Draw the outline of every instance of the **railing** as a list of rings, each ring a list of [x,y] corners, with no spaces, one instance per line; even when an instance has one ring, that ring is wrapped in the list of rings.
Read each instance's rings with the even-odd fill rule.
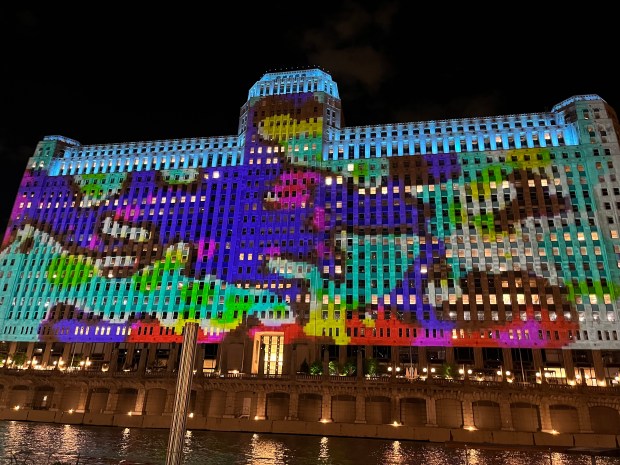
[[[455,388],[498,389],[508,389],[521,391],[530,390],[550,390],[558,392],[581,392],[586,391],[590,394],[598,393],[603,394],[619,390],[620,385],[594,386],[582,384],[557,384],[516,381],[510,382],[506,381],[478,380],[474,378],[462,379],[414,377],[384,375],[359,377],[354,375],[350,376],[297,373],[293,376],[284,374],[274,375],[264,375],[240,373],[195,372],[194,376],[197,381],[202,380],[242,381],[257,382],[284,381],[318,384],[325,383],[340,385],[362,384],[368,386],[390,386],[402,388],[430,386]],[[173,379],[177,377],[177,372],[164,370],[158,371],[107,371],[80,369],[71,371],[55,369],[50,370],[34,369],[16,369],[4,367],[0,369],[0,375],[48,379],[53,377],[66,378],[87,378],[91,379],[114,378],[122,378]]]

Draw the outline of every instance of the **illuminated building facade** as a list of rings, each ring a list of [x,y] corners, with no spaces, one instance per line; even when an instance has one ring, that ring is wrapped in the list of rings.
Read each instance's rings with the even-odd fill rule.
[[[63,136],[49,136],[40,141],[26,168],[3,240],[0,256],[0,323],[5,363],[45,367],[62,366],[110,370],[168,369],[176,365],[185,322],[199,322],[199,370],[279,375],[303,371],[317,362],[333,361],[330,369],[345,373],[361,359],[378,361],[378,370],[398,369],[411,378],[432,369],[445,376],[458,376],[458,369],[492,377],[497,372],[525,381],[547,376],[563,383],[615,384],[620,362],[618,287],[620,283],[620,187],[616,175],[620,154],[617,113],[598,95],[571,96],[547,112],[345,127],[337,84],[321,69],[267,73],[253,85],[241,110],[237,135],[188,139],[85,145]]]

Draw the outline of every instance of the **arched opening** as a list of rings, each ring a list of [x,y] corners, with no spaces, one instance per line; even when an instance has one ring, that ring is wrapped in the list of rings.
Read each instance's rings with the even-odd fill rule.
[[[556,431],[562,433],[576,433],[580,431],[579,419],[577,410],[575,407],[567,405],[553,405],[549,407],[552,427]]]
[[[271,420],[282,420],[287,418],[289,414],[289,394],[284,392],[276,392],[267,394],[266,417]]]
[[[426,400],[421,398],[406,398],[401,400],[401,421],[404,425],[411,426],[425,426],[427,423]]]
[[[308,393],[304,394],[300,394],[299,396],[298,419],[304,421],[319,421],[322,417],[322,396],[318,394],[313,394]]]
[[[167,390],[160,388],[152,388],[147,391],[145,404],[144,409],[145,415],[160,415],[164,412],[166,403],[167,395]]]
[[[599,434],[612,434],[616,435],[620,434],[620,413],[614,408],[603,406],[591,406],[589,411],[591,426],[593,432]]]
[[[501,417],[499,404],[495,402],[487,400],[480,400],[472,403],[474,423],[477,429],[488,430],[501,430]]]
[[[366,414],[366,422],[369,424],[385,424],[392,423],[393,419],[391,417],[391,405],[390,398],[381,396],[375,397],[367,397],[365,402]]]
[[[461,428],[463,425],[463,420],[462,405],[460,400],[445,398],[443,399],[436,399],[436,407],[437,425],[441,427],[452,428]]]
[[[533,432],[541,431],[541,424],[539,410],[537,405],[526,403],[513,403],[510,407],[514,431]]]
[[[356,400],[354,396],[350,395],[338,395],[332,397],[332,420],[335,422],[350,423],[354,423],[356,416]]]

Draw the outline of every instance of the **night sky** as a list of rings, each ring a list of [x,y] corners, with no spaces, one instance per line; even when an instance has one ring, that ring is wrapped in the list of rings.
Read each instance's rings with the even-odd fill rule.
[[[137,141],[230,135],[236,133],[240,107],[246,102],[248,90],[265,72],[318,66],[331,74],[339,87],[346,127],[351,126],[545,111],[572,95],[596,93],[620,112],[620,91],[616,74],[617,46],[616,27],[610,27],[591,10],[582,25],[576,13],[526,2],[484,10],[482,5],[466,3],[455,7],[443,2],[420,6],[420,2],[379,0],[372,2],[253,2],[248,12],[242,2],[221,2],[213,10],[170,5],[150,9],[111,3],[89,4],[76,8],[48,3],[39,7],[10,3],[0,7],[2,49],[0,75],[0,154],[4,179],[0,209],[0,230],[4,232],[22,174],[39,140],[47,135],[62,134],[86,145]]]

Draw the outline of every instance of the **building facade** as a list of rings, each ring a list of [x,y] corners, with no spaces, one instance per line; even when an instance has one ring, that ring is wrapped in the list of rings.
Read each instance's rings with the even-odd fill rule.
[[[616,386],[620,362],[618,286],[620,282],[620,188],[615,167],[620,167],[619,124],[615,111],[599,95],[573,95],[546,112],[346,127],[336,82],[319,68],[266,74],[253,85],[241,110],[237,134],[204,138],[84,145],[65,136],[48,136],[40,141],[23,175],[0,251],[0,332],[4,368],[58,369],[65,371],[175,371],[186,322],[199,323],[196,370],[206,373],[280,376],[301,373],[391,375],[412,379],[432,377],[451,379]]]

